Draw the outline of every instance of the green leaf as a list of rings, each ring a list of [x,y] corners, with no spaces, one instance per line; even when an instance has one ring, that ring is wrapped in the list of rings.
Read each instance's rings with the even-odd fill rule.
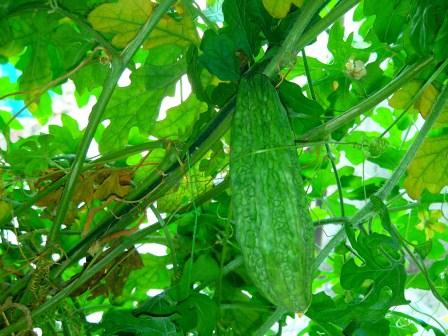
[[[5,31],[4,37],[0,46],[0,54],[7,57],[12,57],[22,52],[27,43],[29,43],[31,38],[38,36],[42,33],[42,28],[47,29],[48,25],[44,26],[42,25],[40,30],[33,23],[38,22],[39,15],[36,15],[38,18],[29,16],[16,17],[12,16],[7,18],[5,13],[5,16],[2,16],[1,25],[2,31]],[[8,13],[8,9],[13,11],[13,8],[8,8],[8,3],[1,9]]]
[[[445,2],[441,1],[436,1],[432,2],[428,1],[420,1],[413,12],[414,14],[410,21],[410,40],[417,53],[422,56],[430,54],[433,48],[439,30],[446,15],[448,8]]]
[[[393,316],[389,316],[388,319],[390,322],[390,335],[393,336],[406,336],[415,335],[415,334],[418,330],[416,326],[408,320],[399,317]]]
[[[431,251],[432,247],[432,240],[428,240],[424,242],[420,244],[419,244],[414,248],[416,253],[422,258],[426,258]]]
[[[16,83],[11,82],[11,81],[8,77],[4,76],[5,77],[0,78],[0,94],[1,96],[17,91],[17,87]]]
[[[246,57],[251,59],[257,55],[259,47],[259,27],[254,11],[259,4],[255,1],[251,0],[225,0],[222,8],[225,19],[226,27],[220,31],[224,33],[235,42],[236,49],[243,51]]]
[[[436,37],[434,44],[434,53],[436,58],[440,60],[445,60],[448,56],[448,50],[446,47],[448,44],[448,17],[445,17],[443,24],[440,28],[440,29]]]
[[[148,135],[154,127],[163,98],[169,95],[174,95],[175,84],[185,70],[185,63],[183,59],[183,50],[176,47],[171,47],[171,52],[167,52],[167,47],[161,47],[153,50],[149,55],[144,66],[132,72],[131,79],[131,85],[121,88],[116,88],[105,112],[104,119],[110,119],[110,124],[105,130],[100,141],[100,151],[103,153],[107,151],[122,149],[127,143],[129,133],[132,127],[137,127],[143,135]],[[153,74],[156,71],[160,80],[155,85]]]
[[[0,129],[4,132],[9,132],[9,128],[16,130],[22,130],[23,128],[22,124],[20,122],[17,118],[14,118],[11,122],[12,114],[8,112],[0,110]],[[9,124],[9,125],[6,124],[10,123]]]
[[[52,56],[53,68],[57,74],[57,77],[64,74],[78,65],[86,56],[88,51],[92,49],[94,45],[94,42],[84,34],[80,32],[73,25],[65,24],[57,26],[51,35],[51,43],[57,47],[57,51]]]
[[[23,91],[29,91],[38,90],[45,86],[52,78],[51,60],[48,56],[48,44],[43,42],[44,37],[41,37],[42,40],[37,40],[28,48],[26,52],[21,58],[21,65],[23,68],[23,73],[19,80],[20,89]],[[30,106],[30,110],[36,110],[38,105],[39,100],[30,95],[30,96],[26,101]]]
[[[172,189],[165,195],[158,200],[158,209],[163,212],[176,212],[179,207],[188,203],[202,193],[205,192],[213,187],[213,178],[205,174],[205,172],[199,170],[197,166],[191,167],[190,168],[188,176],[184,177],[179,184]]]
[[[186,331],[193,329],[198,331],[199,335],[212,336],[218,319],[218,308],[216,303],[206,295],[200,294],[194,294],[179,305],[179,313],[183,317],[179,319],[179,323],[183,328]],[[194,313],[194,320],[191,317],[191,313]],[[195,320],[196,320],[196,323],[191,323]]]
[[[167,117],[161,121],[157,122],[154,127],[152,134],[160,139],[180,141],[186,141],[191,133],[195,124],[198,120],[201,113],[207,110],[207,104],[199,101],[193,93],[181,104],[175,107],[171,108],[167,111]]]
[[[389,322],[385,318],[380,320],[372,323],[373,322],[354,323],[350,325],[344,329],[344,334],[348,335],[361,336],[369,336],[384,335],[388,335],[390,330],[389,326]]]
[[[211,256],[207,254],[202,254],[204,255],[199,256],[197,260],[193,264],[193,268],[191,274],[191,280],[194,281],[206,282],[205,283],[218,279],[220,272],[220,268],[217,262]]]
[[[408,315],[400,312],[392,312],[388,318],[389,322],[390,320],[391,335],[396,336],[403,336],[414,335],[418,330],[416,324],[428,331],[433,331],[436,336],[442,336],[446,334],[439,329],[432,326],[426,322],[413,316]]]
[[[9,216],[13,214],[13,209],[12,205],[8,202],[1,200],[0,201],[0,221],[2,221],[7,218],[9,218]],[[0,191],[1,193],[1,189]]]
[[[428,269],[429,278],[430,278],[440,295],[446,299],[448,299],[448,284],[446,280],[447,270],[447,266],[448,259],[445,255],[440,259],[435,261]],[[407,288],[416,288],[425,290],[429,289],[428,283],[425,277],[422,273],[417,273],[412,278],[410,277],[407,284]]]
[[[388,309],[390,306],[403,304],[407,302],[404,297],[404,286],[406,278],[403,262],[394,240],[389,237],[375,233],[368,235],[360,233],[354,247],[364,261],[364,265],[359,266],[355,264],[354,258],[345,263],[341,271],[341,285],[344,289],[359,292],[364,292],[368,287],[368,292],[367,297],[363,299],[362,305],[374,302],[379,300],[383,300],[383,307],[377,306],[377,310]]]
[[[73,12],[78,13],[84,16],[86,16],[88,13],[90,11],[95,7],[104,2],[112,2],[109,0],[105,0],[107,1],[101,0],[64,0],[64,7],[69,10]]]
[[[81,131],[79,129],[77,121],[68,115],[63,113],[61,117],[62,123],[62,127],[54,125],[49,125],[49,133],[55,136],[54,143],[60,149],[62,153],[72,154],[76,153],[77,148],[82,135]]]
[[[153,12],[156,5],[145,0],[119,0],[118,2],[109,4],[103,4],[94,9],[88,16],[88,21],[96,30],[113,35],[112,44],[120,48],[124,48],[136,35],[138,31],[148,18]],[[167,44],[176,44],[182,46],[186,46],[197,41],[197,34],[191,19],[185,12],[184,16],[177,20],[170,16],[166,15],[160,20],[157,26],[144,43],[144,47],[148,49]]]
[[[302,0],[263,0],[263,4],[268,12],[274,17],[280,19],[285,17],[288,13],[292,4],[297,5],[295,6],[300,7],[302,6],[304,1]]]
[[[186,71],[186,64],[185,57],[183,53],[183,48],[181,48],[176,45],[163,45],[163,46],[153,49],[144,64],[141,74],[144,78],[147,90],[163,89],[173,83],[173,79],[180,78]]]
[[[133,314],[136,316],[144,315],[165,316],[173,315],[177,311],[176,302],[165,292],[154,297],[146,299],[146,300],[139,304],[138,308],[134,309]]]
[[[344,328],[353,328],[353,332],[360,328],[370,328],[369,324],[381,322],[390,307],[407,303],[404,297],[404,291],[406,276],[403,259],[393,239],[387,236],[375,233],[368,235],[361,232],[356,240],[351,242],[353,247],[357,252],[363,261],[363,265],[358,265],[354,259],[349,259],[341,268],[340,283],[345,292],[344,296],[336,296],[335,300],[322,293],[316,294],[313,298],[312,304],[307,314],[311,318],[318,321],[332,322]]]
[[[98,62],[89,64],[81,69],[70,77],[74,82],[76,86],[77,92],[81,95],[86,93],[90,94],[94,89],[102,86],[107,75],[108,70],[108,66],[102,64]]]
[[[134,82],[131,86],[116,90],[108,106],[107,111],[104,117],[110,120],[110,125],[105,129],[100,142],[100,151],[103,153],[123,148],[127,143],[129,131],[132,127],[137,126],[143,132],[148,133],[152,128],[157,117],[159,108],[163,98],[167,95],[173,94],[173,87],[160,90],[150,91],[146,90],[144,83],[140,83]],[[120,113],[124,110],[128,110],[126,114]]]
[[[392,148],[388,147],[390,148],[385,149],[383,152],[376,156],[369,156],[368,160],[375,163],[379,166],[383,168],[391,170],[395,169],[403,156],[405,153],[405,151]]]
[[[394,108],[399,109],[404,109],[412,100],[415,96],[419,89],[422,84],[418,81],[415,80],[408,82],[402,87],[395,92],[389,100],[389,105]]]
[[[236,81],[240,78],[239,62],[235,53],[236,49],[235,42],[225,34],[219,34],[211,30],[207,30],[204,34],[201,44],[201,50],[204,52],[199,57],[200,62],[213,74],[222,80]]]
[[[345,67],[347,62],[351,59],[355,61],[358,60],[358,61],[367,62],[370,53],[367,49],[357,49],[353,47],[353,34],[351,34],[344,40],[344,33],[345,29],[341,22],[335,22],[331,29],[329,33],[328,49],[334,57],[334,62],[341,67]],[[340,67],[340,71],[342,70]]]
[[[255,290],[250,290],[254,298],[249,298],[241,291],[250,289],[243,282],[248,275],[244,274],[243,270],[238,271],[230,277],[223,279],[222,288],[222,302],[231,302],[240,303],[231,306],[227,309],[220,309],[220,322],[227,328],[234,331],[236,335],[249,335],[266,321],[266,320],[272,313],[272,307],[266,300],[259,296],[257,296]]]
[[[105,334],[110,335],[120,335],[123,333],[131,333],[137,336],[173,336],[177,335],[175,326],[168,318],[143,316],[135,317],[130,310],[124,310],[112,309],[105,313],[101,322],[101,326],[104,330]]]
[[[205,70],[203,66],[199,61],[198,48],[194,46],[190,46],[186,54],[187,68],[187,73],[189,81],[193,91],[196,95],[198,99],[205,102],[209,102],[209,96],[205,89],[206,84],[204,81],[204,77],[211,78],[212,76],[209,72]]]
[[[364,12],[366,16],[372,15],[376,16],[373,28],[380,41],[387,43],[394,43],[398,38],[407,19],[406,15],[408,11],[409,6],[406,1],[395,0],[391,1],[385,0],[366,0],[364,4]],[[391,16],[395,19],[390,20]]]
[[[323,108],[316,102],[304,96],[301,87],[291,82],[284,81],[280,87],[279,94],[282,101],[287,108],[288,108],[289,116],[295,135],[298,136],[304,133],[308,130],[321,124],[321,116],[324,112]]]

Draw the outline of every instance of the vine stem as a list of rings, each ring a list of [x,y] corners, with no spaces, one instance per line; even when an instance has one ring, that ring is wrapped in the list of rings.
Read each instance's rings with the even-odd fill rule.
[[[90,119],[80,143],[72,167],[72,169],[68,176],[68,180],[63,191],[58,209],[45,247],[51,246],[57,239],[61,224],[62,224],[68,211],[70,202],[73,197],[76,188],[76,184],[80,175],[88,149],[99,124],[117,83],[122,73],[131,59],[148,35],[151,32],[170,6],[174,4],[175,0],[165,0],[160,4],[138,32],[136,36],[126,47],[121,53],[119,58],[112,58],[112,68],[105,81],[103,89],[96,105],[95,105],[89,118]]]
[[[31,317],[34,319],[45,313],[45,312],[54,308],[64,299],[74,291],[85,283],[124,252],[127,249],[131,248],[137,242],[144,238],[151,233],[161,229],[161,224],[157,223],[135,233],[132,236],[124,237],[119,244],[115,248],[111,248],[105,256],[86,270],[77,278],[61,290],[31,313]],[[17,322],[0,331],[0,336],[7,336],[14,332],[23,328],[27,323],[26,319],[22,319]]]
[[[178,161],[176,156],[172,153],[168,153],[165,158],[159,169],[146,179],[143,184],[139,185],[130,196],[131,199],[138,198],[142,198],[151,193],[151,199],[155,198],[165,190],[169,190],[185,173],[183,167],[178,166],[174,167]],[[212,121],[202,134],[188,146],[188,152],[192,155],[191,159],[192,165],[207,153],[214,143],[220,140],[225,133],[230,128],[232,116],[234,109],[234,100],[231,99],[221,110],[216,119]],[[343,0],[339,5],[334,8],[324,17],[303,34],[303,37],[298,40],[296,49],[300,49],[312,41],[317,35],[323,31],[336,20],[360,1],[358,0]],[[74,253],[80,255],[82,251],[91,239],[95,239],[96,235],[101,234],[106,228],[110,228],[116,220],[115,218],[109,218],[100,223],[97,230],[89,237],[75,247],[79,252]],[[122,217],[122,223],[126,223],[136,208],[122,206],[114,211]],[[147,197],[144,203],[151,201]],[[155,194],[154,193],[154,188],[159,188]],[[291,31],[288,35],[292,35],[295,32]],[[298,20],[302,19],[299,16]]]
[[[213,144],[221,138],[230,127],[233,108],[234,108],[231,100],[220,112],[218,116],[203,133],[194,141],[189,145],[190,153],[194,153],[192,161],[195,161],[198,156],[204,155]],[[171,171],[168,177],[164,179],[165,184],[167,190],[174,185],[177,180],[183,176],[183,167],[178,167],[173,170],[173,166],[178,160],[169,153],[168,153],[158,169],[141,184],[134,191],[131,199],[140,198],[152,192],[161,181],[163,176],[167,171]],[[297,43],[297,49],[301,49],[308,44],[320,33],[359,2],[359,0],[343,0],[324,17],[318,21],[304,33],[302,37]],[[112,227],[118,221],[114,216],[106,216],[99,226],[75,246],[69,254],[72,257],[66,261],[65,265],[71,264],[76,258],[81,256],[87,249],[90,242],[94,241],[102,235],[107,229]],[[133,215],[135,208],[128,205],[121,205],[113,211],[120,216],[120,227],[126,224]]]
[[[196,1],[182,0],[184,4],[185,7],[190,8],[191,8],[192,12],[202,19],[209,29],[211,29],[216,32],[218,32],[219,28],[216,23],[210,20],[202,11]]]
[[[278,307],[277,308],[268,318],[254,333],[253,335],[256,336],[263,336],[271,329],[272,325],[280,319],[287,311],[282,308]]]
[[[167,226],[167,224],[162,217],[161,214],[156,207],[152,204],[151,203],[150,208],[151,210],[160,224],[161,224],[162,229],[166,238],[168,247],[170,249],[171,257],[172,257],[173,269],[176,275],[178,272],[178,265],[176,252],[171,234]]]
[[[367,99],[333,119],[309,131],[302,136],[301,136],[300,140],[304,141],[317,140],[321,139],[358,117],[362,114],[375,106],[387,98],[406,83],[422,71],[427,66],[433,62],[433,57],[429,57],[418,63],[411,65],[405,70],[394,80],[389,83],[382,89],[378,91]]]
[[[342,186],[337,168],[334,156],[328,143],[325,143],[325,147],[329,160],[331,164],[337,187],[338,194],[340,206],[340,215],[345,218],[345,209]],[[317,102],[316,94],[315,93],[312,79],[308,64],[305,48],[302,51],[304,67],[311,96],[314,101]]]
[[[294,24],[290,32],[285,39],[278,53],[277,53],[266,67],[263,73],[269,77],[271,77],[282,67],[295,60],[297,54],[300,49],[298,47],[299,42],[306,28],[313,17],[325,2],[325,0],[315,0],[313,1],[307,1],[303,8],[299,17]]]
[[[403,249],[409,256],[413,261],[423,275],[432,293],[437,300],[442,303],[443,306],[447,309],[448,309],[448,300],[445,299],[439,292],[435,286],[425,266],[421,260],[419,260],[407,245],[407,244],[403,239],[396,228],[394,226],[393,229],[395,233],[399,238],[400,236],[401,244]]]
[[[393,189],[398,183],[400,179],[404,174],[408,166],[415,156],[418,150],[437,119],[443,111],[445,106],[448,101],[448,85],[445,85],[438,97],[436,102],[433,107],[420,131],[411,146],[402,159],[392,175],[383,186],[374,194],[383,201],[387,198]],[[345,239],[345,233],[344,229],[340,229],[336,234],[324,248],[320,252],[315,261],[315,268],[317,269],[335,247]],[[370,218],[375,212],[371,201],[370,201],[354,215],[347,224],[348,225],[353,227]]]
[[[55,273],[59,274],[68,266],[84,255],[91,243],[98,239],[111,228],[126,226],[133,219],[135,212],[145,206],[153,199],[158,197],[171,188],[185,173],[184,168],[180,166],[175,166],[177,159],[169,153],[155,172],[146,179],[144,183],[136,188],[135,192],[133,193],[135,197],[145,197],[145,201],[141,205],[121,204],[114,211],[119,217],[108,216],[99,223],[98,227],[94,230],[69,251],[67,259],[61,265],[56,268]],[[231,123],[231,118],[234,107],[231,100],[220,112],[215,120],[210,123],[209,127],[190,144],[189,151],[192,155],[191,162],[194,162],[204,155],[212,146],[212,145],[222,137],[229,128]],[[325,29],[359,2],[359,0],[342,0],[339,4],[330,11],[326,16],[319,20],[305,32],[297,43],[296,49],[299,50],[314,40],[318,34],[325,30]],[[16,293],[25,287],[30,275],[27,275],[19,281],[9,290],[1,296],[10,293]],[[64,291],[66,297],[71,291]]]

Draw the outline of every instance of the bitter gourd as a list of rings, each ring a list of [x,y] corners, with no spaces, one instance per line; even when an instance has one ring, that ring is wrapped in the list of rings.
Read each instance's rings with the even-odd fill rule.
[[[314,229],[307,205],[301,177],[297,151],[294,145],[294,137],[286,111],[279,98],[276,90],[267,77],[257,74],[240,82],[231,132],[230,176],[232,195],[232,213],[236,228],[236,238],[240,245],[247,270],[257,288],[273,303],[289,311],[305,312],[311,301],[311,289],[313,274]]]

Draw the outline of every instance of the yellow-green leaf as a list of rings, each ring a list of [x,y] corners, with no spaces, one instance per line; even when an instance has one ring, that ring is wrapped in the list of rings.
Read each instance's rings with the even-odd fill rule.
[[[12,208],[11,204],[5,201],[1,201],[0,199],[0,222],[7,218],[12,214]]]
[[[119,0],[119,2],[103,4],[94,9],[88,16],[88,20],[93,28],[101,32],[113,35],[112,44],[117,47],[124,48],[136,35],[140,28],[152,13],[156,5],[148,0]],[[144,43],[144,47],[147,49],[166,44],[187,45],[191,43],[197,43],[198,39],[196,31],[191,17],[187,15],[185,10],[183,15],[179,20],[167,15],[163,17]]]
[[[417,153],[414,159],[408,167],[407,176],[404,182],[404,186],[409,196],[414,199],[418,199],[425,188],[432,193],[438,193],[444,187],[448,185],[448,135],[445,136],[432,138],[427,138]]]
[[[88,19],[93,28],[101,32],[113,34],[114,36],[111,43],[118,47],[125,47],[130,40],[136,35],[140,27],[151,14],[153,10],[153,6],[150,1],[144,0],[121,0],[116,3],[110,3],[101,5],[97,7],[89,14]]]
[[[447,227],[440,221],[443,216],[443,212],[440,210],[431,210],[427,211],[423,210],[418,212],[418,217],[421,221],[415,227],[420,230],[425,231],[426,240],[429,240],[433,238],[435,233],[443,233]]]
[[[426,118],[430,111],[437,98],[439,91],[431,84],[423,93],[419,100],[416,102],[415,106],[419,111],[423,118],[427,119]],[[442,127],[448,125],[448,109],[446,106],[435,123],[434,127]]]
[[[148,49],[163,45],[172,44],[176,44],[180,46],[185,46],[191,44],[198,44],[199,42],[195,26],[191,17],[187,15],[188,11],[185,11],[182,20],[176,20],[169,16],[163,16],[156,27],[144,44],[144,48]]]
[[[207,175],[196,166],[189,168],[189,173],[182,179],[179,185],[174,188],[158,200],[157,203],[158,209],[163,212],[175,212],[179,207],[184,206],[203,193],[209,190],[213,187],[213,178]]]
[[[414,80],[408,83],[397,91],[389,100],[389,105],[394,108],[399,109],[404,109],[412,101],[422,85],[421,81]],[[414,105],[415,109],[420,113],[425,120],[430,111],[437,98],[439,91],[433,85],[429,85],[423,92],[419,98],[416,101]],[[436,122],[434,127],[442,127],[448,125],[448,108],[445,108],[441,115]]]
[[[421,85],[422,84],[418,81],[411,81],[395,92],[389,100],[389,105],[394,108],[397,109],[404,109],[407,105],[413,98],[419,89]]]
[[[433,85],[429,85],[422,94],[415,104],[416,109],[420,112],[423,117],[427,117],[425,116],[430,112],[431,108],[434,103],[436,99],[438,94],[438,91]]]
[[[304,0],[263,0],[263,4],[266,9],[269,13],[272,16],[276,18],[285,18],[288,13],[292,4],[296,5],[297,7],[301,7],[303,4]],[[312,1],[314,0],[309,0]]]

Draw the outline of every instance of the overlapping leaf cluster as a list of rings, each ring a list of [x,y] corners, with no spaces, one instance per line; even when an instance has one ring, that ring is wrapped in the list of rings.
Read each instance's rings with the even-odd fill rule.
[[[0,59],[2,63],[0,83],[0,126],[1,132],[0,175],[0,335],[39,326],[44,335],[214,335],[274,334],[269,329],[277,320],[280,332],[290,312],[279,311],[257,290],[246,271],[234,233],[228,185],[229,130],[235,95],[241,77],[262,71],[284,48],[283,43],[306,14],[310,1],[209,0],[204,11],[193,1],[173,1],[168,11],[161,16],[128,64],[129,82],[115,86],[93,137],[100,155],[82,158],[77,150],[86,135],[73,114],[61,114],[55,102],[67,96],[65,82],[73,83],[76,102],[80,108],[99,98],[104,87],[114,84],[107,79],[142,27],[166,1],[132,0],[5,0],[0,5]],[[327,38],[328,59],[307,56],[309,48],[276,66],[277,73],[271,78],[287,111],[296,136],[302,174],[316,228],[316,251],[325,261],[317,267],[312,305],[306,315],[310,320],[300,335],[413,335],[421,328],[443,336],[442,327],[394,310],[394,306],[409,305],[406,289],[430,290],[442,304],[448,303],[446,207],[448,140],[446,106],[421,146],[413,153],[411,145],[418,138],[424,122],[429,120],[447,80],[448,6],[445,1],[340,0],[323,2],[305,30],[303,45],[311,44],[322,30]],[[415,154],[404,175],[384,196],[393,230],[385,225],[383,209],[369,208],[369,220],[349,221],[387,185],[393,172],[402,171],[400,160],[410,153]],[[49,239],[72,168],[80,162],[82,168],[55,241]],[[326,252],[327,223],[343,224],[348,239]],[[339,17],[353,7],[350,17],[358,28],[350,32]],[[30,133],[24,115],[49,128]],[[101,323],[88,322],[86,314],[103,312]]]

